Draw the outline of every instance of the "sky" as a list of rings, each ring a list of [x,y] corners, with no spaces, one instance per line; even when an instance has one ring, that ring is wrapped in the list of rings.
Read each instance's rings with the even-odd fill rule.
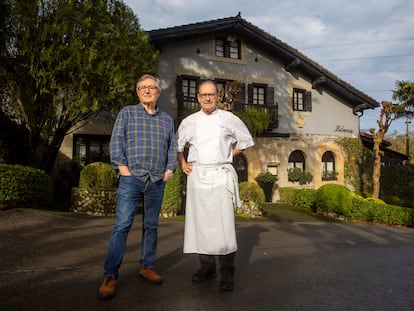
[[[146,31],[235,16],[240,12],[244,19],[298,50],[356,88],[378,101],[393,101],[392,96],[396,81],[414,81],[414,0],[321,0],[317,1],[301,0],[263,0],[259,1],[245,0],[212,0],[206,1],[184,0],[124,0],[138,18],[141,28]],[[361,130],[372,128],[378,129],[377,122],[380,109],[365,110],[360,123]],[[396,131],[400,134],[406,134],[406,119],[393,122],[387,134],[392,134]],[[409,132],[414,131],[414,122],[409,125]]]

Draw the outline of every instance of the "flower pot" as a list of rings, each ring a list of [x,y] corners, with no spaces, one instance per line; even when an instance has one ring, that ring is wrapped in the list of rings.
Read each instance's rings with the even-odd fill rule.
[[[260,182],[260,185],[264,192],[265,196],[265,202],[272,202],[273,191],[274,183],[266,182]]]

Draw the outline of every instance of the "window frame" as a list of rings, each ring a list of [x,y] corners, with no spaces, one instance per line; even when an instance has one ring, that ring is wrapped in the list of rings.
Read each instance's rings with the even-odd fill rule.
[[[110,154],[109,147],[110,139],[111,135],[104,135],[82,134],[73,134],[73,141],[72,158],[80,167],[84,167],[84,166],[93,162],[99,161],[101,162],[110,163]],[[93,158],[92,155],[94,145],[97,145],[99,149],[98,154],[100,155],[96,158]],[[85,147],[84,148],[85,155],[81,155],[81,147]]]
[[[324,181],[328,181],[337,180],[336,161],[334,152],[328,150],[323,153],[321,160],[321,166],[322,180]],[[328,158],[328,160],[327,157],[332,157],[332,159]]]
[[[259,84],[252,84],[252,104],[260,106],[264,106],[268,104],[267,101],[267,85]],[[261,93],[259,92],[262,91]]]
[[[241,43],[240,39],[234,38],[230,37],[232,36],[229,36],[225,37],[216,37],[215,40],[215,56],[218,57],[239,60],[241,59]]]
[[[293,151],[292,151],[289,156],[288,159],[288,170],[294,168],[298,168],[302,169],[303,172],[305,172],[306,166],[306,162],[305,153],[302,151],[298,149],[297,149]],[[299,157],[301,158],[300,161],[292,160],[292,158],[296,158]],[[301,165],[296,165],[299,163],[301,163]]]
[[[297,88],[293,88],[292,97],[292,107],[293,111],[305,112],[306,111],[312,111],[312,96],[310,91],[306,91],[305,89]]]

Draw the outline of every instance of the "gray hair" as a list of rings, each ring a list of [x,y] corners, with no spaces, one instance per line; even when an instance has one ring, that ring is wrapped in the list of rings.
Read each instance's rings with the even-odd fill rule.
[[[156,87],[157,87],[159,91],[160,89],[160,85],[159,87],[160,80],[156,77],[152,75],[148,74],[145,74],[141,76],[138,80],[136,84],[136,89],[138,89],[138,86],[140,82],[146,79],[151,79],[155,81],[156,83]]]

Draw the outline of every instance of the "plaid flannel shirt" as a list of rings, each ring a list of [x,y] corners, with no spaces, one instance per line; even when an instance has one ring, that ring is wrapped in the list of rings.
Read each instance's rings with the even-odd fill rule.
[[[149,179],[154,182],[162,178],[166,169],[175,170],[177,164],[176,155],[176,146],[173,120],[167,113],[157,110],[152,114],[147,113],[142,104],[127,106],[121,109],[116,119],[112,133],[110,144],[111,165],[116,168],[121,165],[127,166],[132,175],[143,181],[147,181]]]

